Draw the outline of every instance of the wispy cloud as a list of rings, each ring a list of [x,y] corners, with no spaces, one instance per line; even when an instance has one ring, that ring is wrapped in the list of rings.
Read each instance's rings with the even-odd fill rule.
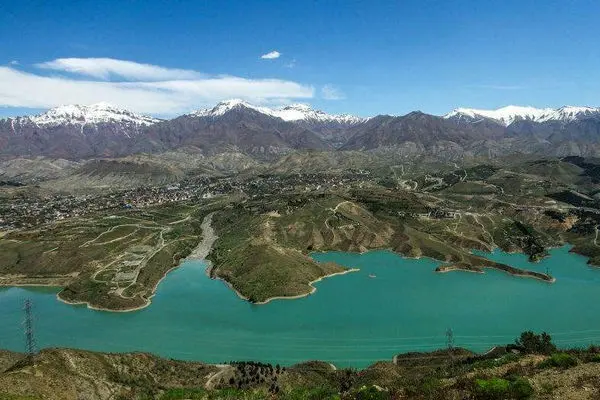
[[[10,64],[8,65],[15,66],[19,65],[19,62],[16,60],[12,60],[8,63]]]
[[[230,98],[241,98],[248,101],[261,104],[285,102],[295,99],[308,99],[314,97],[314,90],[312,86],[286,80],[274,79],[250,79],[226,75],[208,76],[195,71],[171,69],[127,61],[128,69],[110,69],[109,76],[116,75],[128,79],[120,81],[105,81],[108,68],[78,70],[74,71],[63,69],[64,76],[49,75],[22,71],[13,66],[0,67],[0,106],[38,108],[48,108],[66,104],[89,104],[104,101],[138,112],[159,115],[172,115],[211,105],[218,101]],[[85,79],[77,78],[72,75],[84,75],[91,78]],[[88,62],[78,64],[88,66]],[[180,74],[173,71],[186,71]],[[157,79],[162,76],[167,79]]]
[[[325,85],[321,88],[321,96],[323,99],[330,100],[338,100],[345,99],[345,94],[338,88],[333,85],[329,84]]]
[[[286,64],[285,63],[285,67],[290,68],[294,68],[296,65],[296,59],[293,59],[290,61]]]
[[[142,81],[156,81],[173,79],[176,80],[182,80],[202,78],[202,74],[192,70],[169,68],[123,60],[108,58],[61,58],[37,64],[36,67],[101,79],[108,79],[112,77],[117,77],[129,80]]]
[[[261,55],[260,59],[276,59],[280,57],[281,55],[282,54],[278,51],[271,51],[271,52]]]

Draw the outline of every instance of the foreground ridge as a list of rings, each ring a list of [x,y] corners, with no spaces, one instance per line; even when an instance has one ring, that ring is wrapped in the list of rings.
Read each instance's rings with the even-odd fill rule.
[[[166,360],[147,353],[101,353],[70,349],[44,349],[32,359],[22,354],[0,350],[0,395],[13,399],[29,399],[34,398],[70,400],[84,397],[94,400],[107,400],[116,397],[131,399],[226,399],[241,398],[264,399],[390,399],[397,398],[420,399],[426,397],[440,399],[469,398],[545,398],[549,395],[565,399],[592,398],[600,393],[597,378],[600,374],[600,349],[593,347],[587,349],[559,350],[552,344],[550,336],[544,333],[523,332],[514,344],[495,347],[483,354],[476,354],[457,346],[425,353],[405,353],[394,355],[390,361],[380,361],[362,370],[343,368],[321,361],[310,361],[288,366],[283,366],[255,361],[237,361],[215,365],[192,361]]]

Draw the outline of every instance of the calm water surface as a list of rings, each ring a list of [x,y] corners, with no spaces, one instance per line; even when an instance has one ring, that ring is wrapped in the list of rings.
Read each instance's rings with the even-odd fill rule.
[[[511,342],[523,330],[547,330],[559,345],[583,346],[600,342],[600,269],[587,266],[585,258],[568,252],[568,246],[551,250],[551,257],[536,264],[529,263],[524,255],[495,252],[484,256],[511,265],[545,272],[547,268],[557,281],[554,285],[532,279],[513,277],[498,271],[489,270],[486,274],[459,272],[437,274],[433,272],[439,261],[406,259],[384,250],[360,254],[333,252],[313,254],[316,261],[335,261],[343,265],[360,268],[359,272],[334,277],[317,283],[316,294],[297,300],[281,300],[258,306],[242,301],[221,282],[207,279],[204,262],[188,261],[162,281],[150,307],[133,313],[114,313],[90,310],[82,306],[71,306],[55,300],[57,289],[0,288],[0,347],[19,351],[24,348],[22,329],[22,301],[29,296],[34,302],[35,330],[39,347],[71,347],[105,351],[149,351],[167,357],[215,362],[249,359],[286,364],[312,359],[328,360],[339,365],[364,366],[376,360],[389,359],[397,352],[434,349],[445,346],[445,331],[450,327],[454,331],[456,345],[482,351],[495,344]]]

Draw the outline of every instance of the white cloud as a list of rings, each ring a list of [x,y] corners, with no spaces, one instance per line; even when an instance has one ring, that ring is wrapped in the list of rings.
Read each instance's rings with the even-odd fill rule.
[[[217,76],[194,79],[175,79],[115,82],[77,79],[66,77],[48,76],[20,71],[14,68],[0,66],[0,106],[36,108],[48,108],[66,104],[90,104],[103,101],[141,113],[168,116],[208,106],[225,99],[234,98],[241,98],[247,101],[260,104],[266,103],[283,102],[293,99],[303,99],[312,98],[314,94],[313,86],[277,79],[249,79],[231,76]]]
[[[271,52],[264,54],[259,58],[264,59],[276,59],[280,57],[281,55],[281,53],[277,51],[271,51]]]
[[[321,96],[323,99],[330,100],[338,100],[345,99],[345,94],[338,88],[332,85],[329,84],[325,85],[321,88]]]
[[[197,79],[202,78],[202,74],[192,70],[169,68],[148,64],[144,64],[130,61],[107,58],[60,58],[35,65],[40,68],[87,76],[99,79],[108,79],[112,76],[123,78],[128,80],[141,81],[178,80]]]
[[[9,65],[15,66],[19,65],[19,62],[16,60],[11,60],[9,63]]]

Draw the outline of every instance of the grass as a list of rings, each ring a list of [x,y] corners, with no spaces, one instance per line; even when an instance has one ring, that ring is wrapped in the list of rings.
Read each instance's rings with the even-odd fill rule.
[[[543,361],[539,364],[539,368],[554,368],[552,367],[566,369],[576,366],[578,362],[577,358],[567,353],[553,353],[549,358]]]
[[[476,398],[488,400],[513,398],[516,399],[526,399],[533,395],[534,389],[526,378],[519,377],[511,381],[503,378],[493,377],[494,378],[482,379],[475,379],[474,384],[474,391]]]
[[[294,246],[294,241],[282,241],[277,232],[282,225],[277,217],[269,217],[264,214],[256,215],[252,204],[245,207],[238,206],[215,214],[213,224],[219,237],[209,257],[214,263],[215,267],[213,273],[231,283],[234,288],[251,301],[258,302],[277,296],[295,296],[311,292],[310,282],[330,273],[344,271],[342,267],[332,264],[318,264]],[[265,206],[257,203],[256,207]]]

